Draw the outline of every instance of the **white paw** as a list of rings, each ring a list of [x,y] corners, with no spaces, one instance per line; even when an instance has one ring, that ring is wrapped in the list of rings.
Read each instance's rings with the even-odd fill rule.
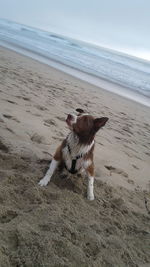
[[[49,180],[48,179],[44,177],[43,180],[42,178],[38,184],[41,186],[46,186],[48,184]]]
[[[87,197],[87,199],[91,201],[94,200],[94,194],[88,194]]]

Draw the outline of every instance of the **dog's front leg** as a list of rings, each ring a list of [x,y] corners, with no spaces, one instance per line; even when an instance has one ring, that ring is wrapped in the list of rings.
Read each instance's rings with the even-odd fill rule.
[[[50,164],[48,171],[47,170],[46,174],[43,179],[40,180],[39,185],[44,186],[46,186],[49,182],[51,178],[59,163],[59,161],[58,161],[53,158]]]
[[[40,180],[39,185],[44,186],[46,186],[50,180],[52,176],[58,165],[62,159],[62,148],[63,142],[57,149],[51,162],[50,166],[43,179]]]
[[[87,199],[90,200],[94,200],[94,177],[90,176],[88,176],[88,184],[87,195]]]
[[[87,199],[90,200],[94,200],[94,168],[93,164],[89,166],[87,170],[88,182],[87,195]]]

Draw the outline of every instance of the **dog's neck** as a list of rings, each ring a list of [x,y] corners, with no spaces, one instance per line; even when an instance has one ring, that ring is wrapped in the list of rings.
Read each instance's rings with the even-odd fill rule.
[[[88,153],[90,151],[94,144],[94,139],[92,140],[90,144],[82,144],[79,139],[77,135],[72,131],[71,131],[67,137],[67,141],[66,139],[68,146],[69,144],[70,151],[69,151],[72,157],[76,157],[78,155],[82,155],[80,154],[84,155]]]

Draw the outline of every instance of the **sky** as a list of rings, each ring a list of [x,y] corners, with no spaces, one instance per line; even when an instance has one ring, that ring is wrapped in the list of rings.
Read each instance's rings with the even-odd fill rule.
[[[149,60],[150,60],[150,0],[0,0],[0,17],[30,26],[53,32],[100,46],[116,50]]]

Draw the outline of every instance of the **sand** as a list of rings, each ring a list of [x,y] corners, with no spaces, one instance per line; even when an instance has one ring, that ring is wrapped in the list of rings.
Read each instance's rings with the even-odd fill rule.
[[[0,52],[0,168],[0,267],[20,267],[75,266],[92,266],[96,267],[111,266],[150,266],[150,150],[150,109],[144,106],[91,85],[50,67],[1,47]],[[78,176],[72,177],[65,172],[61,173],[56,172],[48,186],[44,188],[38,187],[38,181],[43,177],[55,150],[69,131],[65,122],[66,115],[77,108],[82,108],[98,117],[103,116],[109,117],[109,123],[96,135],[95,164],[95,200],[90,202],[86,198],[86,180]]]

